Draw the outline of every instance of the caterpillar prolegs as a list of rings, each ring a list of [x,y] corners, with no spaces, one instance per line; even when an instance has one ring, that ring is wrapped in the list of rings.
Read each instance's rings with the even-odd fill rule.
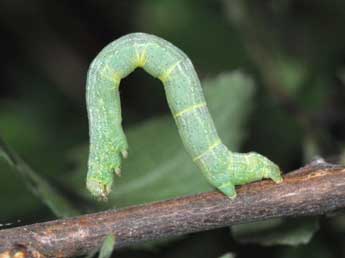
[[[262,155],[252,152],[245,154],[233,153],[221,142],[209,113],[198,77],[190,60],[182,51],[167,41],[156,36],[143,33],[132,33],[115,40],[103,49],[92,62],[88,71],[87,84],[87,105],[89,122],[90,144],[87,180],[87,187],[94,197],[105,199],[111,190],[114,173],[119,174],[122,158],[126,158],[128,146],[126,138],[121,125],[122,121],[119,91],[120,81],[138,67],[142,68],[151,75],[159,79],[163,83],[168,103],[183,143],[187,151],[211,184],[232,199],[236,196],[235,185],[241,185],[268,177],[278,183],[282,180],[280,169],[272,162]]]

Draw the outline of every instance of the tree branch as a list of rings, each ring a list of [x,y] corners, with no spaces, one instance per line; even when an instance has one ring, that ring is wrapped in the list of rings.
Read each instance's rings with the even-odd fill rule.
[[[324,163],[315,163],[286,175],[282,184],[276,184],[271,181],[267,180],[246,185],[239,188],[237,198],[232,201],[219,192],[212,192],[154,203],[131,207],[120,210],[113,210],[64,219],[7,229],[0,231],[0,258],[10,257],[15,253],[25,253],[35,257],[68,257],[85,254],[98,247],[107,234],[114,234],[116,238],[116,244],[117,248],[139,243],[143,241],[170,237],[222,227],[280,217],[305,216],[324,214],[337,211],[345,208],[345,168]]]

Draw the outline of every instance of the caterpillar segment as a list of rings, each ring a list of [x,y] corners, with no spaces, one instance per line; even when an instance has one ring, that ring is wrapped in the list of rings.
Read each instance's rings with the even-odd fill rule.
[[[183,143],[187,151],[211,184],[229,197],[234,199],[236,195],[235,185],[240,185],[265,178],[269,178],[278,183],[282,181],[280,169],[272,162],[260,154],[254,153],[241,154],[232,152],[221,142],[208,109],[202,90],[199,79],[189,58],[179,49],[167,41],[156,36],[143,33],[132,33],[115,40],[103,49],[92,62],[89,69],[87,79],[87,104],[89,123],[90,144],[87,179],[87,187],[92,195],[100,199],[106,199],[111,190],[114,174],[120,175],[122,159],[127,157],[128,146],[126,138],[122,128],[121,106],[119,92],[120,81],[137,68],[142,68],[152,76],[159,79],[163,83],[168,103]]]

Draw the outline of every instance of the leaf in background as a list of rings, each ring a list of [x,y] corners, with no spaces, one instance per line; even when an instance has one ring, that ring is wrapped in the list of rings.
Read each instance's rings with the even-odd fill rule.
[[[96,249],[89,253],[85,258],[92,258],[97,254],[95,253],[99,252],[99,254],[98,258],[107,258],[111,257],[112,254],[116,243],[115,238],[113,235],[108,235],[104,240],[100,249]]]
[[[246,61],[246,57],[243,46],[238,34],[228,25],[222,15],[214,10],[207,1],[163,0],[161,1],[141,1],[138,4],[138,14],[135,18],[134,22],[139,30],[158,35],[173,43],[186,52],[198,69],[200,71],[204,71],[208,73],[213,73],[228,69],[234,69]],[[205,31],[209,33],[205,38]],[[205,51],[205,49],[212,49],[212,51]],[[202,26],[200,26],[200,21],[203,21]],[[200,41],[201,37],[204,40]]]
[[[317,142],[314,136],[309,134],[310,135],[305,135],[304,140],[302,145],[303,161],[304,164],[307,164],[311,162],[317,158],[320,157],[322,152],[321,151],[320,147]]]
[[[294,246],[309,243],[311,239],[315,233],[319,228],[319,223],[317,218],[309,218],[305,219],[274,219],[266,221],[258,222],[247,224],[232,226],[232,231],[234,238],[238,241],[242,243],[255,243],[260,244],[264,246],[281,245],[289,245]]]
[[[184,149],[175,124],[171,115],[150,120],[137,126],[132,127],[126,130],[127,137],[129,142],[129,159],[124,160],[122,169],[123,173],[122,177],[114,179],[114,185],[108,203],[101,205],[120,207],[182,196],[208,191],[212,189]],[[244,125],[247,119],[251,105],[254,87],[251,78],[239,72],[221,74],[214,79],[208,79],[203,82],[206,99],[220,136],[224,143],[232,150],[237,150],[244,135]],[[78,149],[80,169],[69,182],[74,182],[76,189],[85,189],[85,182],[88,147]],[[85,191],[86,196],[91,196]]]
[[[306,65],[296,58],[295,59],[288,55],[280,54],[281,55],[272,55],[272,61],[273,65],[270,70],[271,73],[275,73],[276,78],[279,78],[279,84],[283,89],[285,94],[289,96],[296,96],[303,86],[303,85],[308,77],[308,73]]]
[[[341,68],[340,70],[339,68],[338,77],[341,81],[344,87],[345,85],[345,68]]]
[[[225,254],[219,257],[220,258],[235,258],[235,255],[231,254],[232,253],[229,253]]]
[[[115,237],[112,235],[108,235],[103,242],[98,258],[107,258],[111,257],[111,255],[114,249],[115,245]]]
[[[43,152],[47,147],[52,145],[49,139],[45,123],[40,120],[36,119],[35,114],[27,103],[16,101],[17,102],[2,101],[0,105],[0,120],[1,136],[12,145],[10,146],[15,149],[28,160],[38,166],[45,167],[52,166],[49,157],[50,153]],[[29,190],[22,186],[22,179],[13,175],[14,171],[6,162],[0,162],[0,181],[2,184],[0,198],[0,203],[7,209],[2,209],[0,216],[0,220],[12,222],[18,218],[27,215],[29,217],[42,207],[42,203],[35,197],[31,194]],[[15,193],[15,202],[13,202],[13,196]],[[5,159],[9,158],[5,155],[2,155]],[[45,176],[49,176],[46,172]]]
[[[341,165],[345,165],[345,148],[343,147],[339,155],[340,156],[339,159],[339,164]]]
[[[78,215],[80,213],[72,207],[71,203],[67,200],[61,195],[46,181],[35,172],[13,151],[8,147],[4,141],[0,137],[0,157],[4,158],[14,170],[16,172],[23,178],[24,182],[29,190],[33,193],[47,205],[56,216],[61,217],[66,217]]]
[[[303,258],[307,257],[318,258],[326,258],[343,257],[339,251],[339,249],[333,251],[332,252],[331,247],[334,243],[330,243],[333,241],[325,241],[321,239],[313,239],[313,241],[307,245],[303,245],[290,247],[281,248],[277,249],[277,255],[274,257],[285,258]],[[339,256],[338,256],[334,254],[339,254]]]

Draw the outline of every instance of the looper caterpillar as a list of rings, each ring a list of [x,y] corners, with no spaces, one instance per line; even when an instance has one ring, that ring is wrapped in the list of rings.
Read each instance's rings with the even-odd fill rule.
[[[208,111],[206,103],[198,77],[190,60],[182,51],[170,43],[156,36],[143,33],[132,33],[115,40],[103,49],[93,61],[90,66],[87,79],[87,104],[90,133],[90,148],[87,179],[87,188],[96,197],[105,199],[111,190],[114,172],[119,175],[122,158],[126,158],[128,146],[126,138],[121,125],[122,120],[121,113],[119,90],[120,81],[138,67],[142,68],[151,75],[161,80],[164,86],[168,103],[174,118],[183,143],[188,152],[210,183],[232,199],[236,196],[235,185],[241,185],[268,177],[278,183],[282,181],[280,169],[272,162],[262,155],[252,152],[245,154],[230,152],[219,138],[212,119]]]

